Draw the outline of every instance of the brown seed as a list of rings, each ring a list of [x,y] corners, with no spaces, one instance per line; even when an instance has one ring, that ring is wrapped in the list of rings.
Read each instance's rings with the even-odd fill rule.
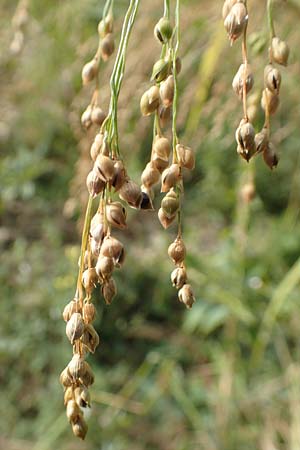
[[[85,303],[82,310],[83,318],[83,319],[86,325],[87,324],[92,323],[95,318],[96,314],[96,310],[94,305],[92,304],[94,303],[86,302]]]
[[[189,170],[193,170],[195,166],[195,152],[189,147],[185,146],[181,144],[177,144],[176,147],[176,151],[178,162],[179,165]]]
[[[91,221],[90,230],[91,235],[92,237],[96,242],[97,243],[101,243],[105,236],[107,232],[107,225],[105,222],[103,213],[98,211],[93,217]],[[91,248],[92,246],[92,240],[91,242]]]
[[[89,391],[86,386],[84,386],[83,385],[75,388],[74,393],[75,400],[77,404],[80,408],[85,408],[88,406],[90,406],[90,395]]]
[[[94,289],[97,285],[99,280],[98,281],[98,276],[96,272],[95,268],[88,268],[83,272],[82,279],[82,283],[85,289],[87,295],[90,295]]]
[[[175,214],[172,218],[168,218],[162,209],[161,207],[158,212],[158,217],[160,222],[164,229],[170,228],[169,227],[174,221],[176,216]]]
[[[260,132],[255,135],[255,142],[257,154],[262,152],[267,148],[269,141],[269,133],[268,129],[264,127]]]
[[[269,143],[269,144],[263,153],[263,157],[264,161],[268,167],[272,170],[272,169],[277,167],[279,160],[279,158],[274,147],[272,143]]]
[[[104,136],[102,133],[98,133],[95,137],[95,138],[90,150],[90,154],[93,161],[95,162],[97,157],[100,153],[101,148],[104,140]]]
[[[114,176],[112,181],[112,185],[115,189],[116,193],[122,187],[125,182],[127,178],[126,171],[123,163],[121,160],[117,160],[114,164]]]
[[[64,393],[64,404],[66,407],[67,403],[71,400],[74,400],[74,387],[72,386],[68,386],[70,387],[67,387]]]
[[[96,59],[94,59],[89,62],[85,64],[82,70],[82,79],[83,85],[85,85],[89,83],[97,76],[99,67],[98,62]]]
[[[153,113],[158,108],[160,100],[159,92],[159,88],[155,85],[156,86],[153,86],[144,93],[141,98],[140,105],[141,112],[143,116],[147,116]]]
[[[102,257],[103,256],[108,257],[113,259],[113,261],[116,266],[120,266],[124,261],[125,256],[124,247],[122,243],[117,239],[111,236],[107,236],[104,240],[102,244],[100,253]]]
[[[123,229],[127,227],[126,220],[126,210],[122,204],[123,203],[117,202],[111,202],[106,205],[106,216],[109,223],[116,227],[120,229]]]
[[[85,330],[81,338],[81,342],[82,342],[89,352],[94,353],[96,349],[96,348],[99,344],[99,335],[91,324],[87,324],[85,328]]]
[[[72,386],[73,382],[72,378],[69,372],[68,367],[67,367],[61,372],[60,377],[60,383],[66,388]]]
[[[178,210],[180,205],[179,198],[175,191],[172,188],[162,200],[161,204],[161,208],[164,214],[168,219],[172,219],[176,214]]]
[[[82,114],[81,118],[81,122],[82,126],[84,126],[87,130],[92,124],[92,118],[91,120],[92,110],[91,105],[88,105],[88,106],[84,112]]]
[[[65,307],[62,315],[65,322],[68,322],[70,319],[73,313],[78,312],[82,311],[81,310],[79,302],[74,299],[75,300],[70,301]]]
[[[174,79],[173,75],[169,75],[167,79],[160,84],[160,95],[162,102],[165,107],[167,107],[171,106],[173,102],[174,92]]]
[[[255,132],[253,127],[251,123],[243,119],[240,124],[236,132],[236,139],[238,146],[238,153],[240,153],[243,158],[249,161],[251,157],[255,154],[256,150],[255,139]]]
[[[271,45],[271,53],[272,57],[276,63],[281,64],[279,65],[287,66],[289,54],[289,48],[286,42],[281,40],[277,37],[273,37]]]
[[[225,0],[225,1],[223,5],[222,14],[223,20],[227,19],[226,18],[233,6],[235,4],[239,1],[237,0]]]
[[[134,208],[139,209],[142,201],[142,194],[140,186],[136,184],[136,183],[129,179],[127,179],[122,186],[119,191],[119,196],[120,198],[128,203],[128,205]]]
[[[101,288],[102,294],[107,305],[110,305],[113,299],[116,295],[117,293],[117,289],[115,281],[114,282],[113,278],[109,278],[108,280],[104,282]]]
[[[99,177],[105,182],[108,182],[112,180],[114,176],[114,161],[107,156],[103,155],[104,154],[99,154],[95,162],[95,170],[98,170]]]
[[[90,196],[94,198],[101,192],[103,191],[105,187],[105,183],[98,175],[97,171],[93,170],[89,172],[89,173],[86,180],[86,183]]]
[[[182,288],[183,286],[187,281],[187,275],[185,267],[178,267],[174,269],[171,274],[171,279],[172,285],[178,289]]]
[[[98,32],[100,37],[102,38],[109,33],[112,33],[113,29],[113,18],[111,14],[108,14],[107,16],[98,23]]]
[[[175,163],[166,169],[165,169],[162,175],[162,179],[161,192],[168,192],[171,188],[176,186],[179,182],[181,179],[181,172],[179,164]]]
[[[83,358],[78,354],[74,354],[71,360],[68,365],[68,370],[72,379],[76,381],[81,377],[84,375],[86,369],[85,366],[85,362]]]
[[[102,40],[100,44],[100,50],[102,59],[105,61],[113,54],[115,47],[114,41],[112,33],[108,33]]]
[[[102,109],[98,106],[97,106],[93,108],[91,114],[91,119],[92,123],[97,125],[101,126],[104,121],[106,117],[106,116]]]
[[[246,93],[248,94],[252,88],[254,83],[254,78],[251,69],[251,68],[248,63],[247,65],[247,69],[245,74],[245,66],[246,65],[242,64],[241,65],[233,80],[232,85],[234,91],[240,98],[241,99],[243,98],[243,94],[244,78],[246,75]]]
[[[113,258],[101,255],[99,256],[96,266],[96,271],[99,277],[103,279],[108,279],[111,275],[113,271],[115,266]]]
[[[66,414],[69,421],[69,422],[73,422],[77,420],[82,414],[80,409],[75,400],[71,400],[69,401],[68,401],[66,409]]]
[[[187,308],[190,309],[193,305],[195,302],[195,298],[191,285],[187,284],[183,284],[185,285],[179,290],[178,294],[178,298],[180,302],[184,303]]]
[[[261,105],[264,110],[268,109],[270,115],[274,115],[276,112],[278,108],[279,104],[279,95],[275,92],[273,92],[267,88],[265,88],[263,92],[262,98],[261,101]]]
[[[80,313],[73,313],[71,317],[67,323],[66,330],[66,334],[72,345],[73,343],[74,345],[75,340],[79,339],[81,336],[84,330],[84,323],[82,317]]]
[[[186,249],[183,241],[181,237],[177,235],[177,237],[173,243],[169,246],[168,250],[168,254],[169,256],[172,260],[175,265],[181,264],[184,260],[186,255]]]
[[[85,370],[83,374],[80,378],[80,380],[84,386],[88,387],[92,384],[94,383],[94,375],[91,368],[89,364],[85,361]]]
[[[281,83],[281,75],[278,69],[273,66],[273,65],[270,64],[265,67],[264,72],[264,83],[266,88],[267,88],[271,91],[277,93],[275,94],[279,94],[280,87]]]
[[[88,430],[88,427],[85,421],[81,415],[75,422],[72,422],[72,430],[74,435],[79,438],[83,440],[84,440]]]
[[[153,146],[153,150],[158,156],[169,158],[169,156],[171,152],[171,147],[170,143],[168,139],[164,137],[156,136],[154,140]]]
[[[248,15],[246,6],[240,2],[233,5],[229,13],[224,21],[224,25],[227,32],[230,40],[232,43],[241,36],[243,32],[248,21]]]
[[[148,188],[150,188],[151,187],[159,181],[160,177],[160,173],[157,169],[153,164],[152,162],[149,162],[142,173],[141,178],[142,184]]]

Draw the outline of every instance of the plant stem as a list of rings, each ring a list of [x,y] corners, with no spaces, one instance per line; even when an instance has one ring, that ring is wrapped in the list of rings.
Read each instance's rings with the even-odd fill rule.
[[[267,10],[268,24],[270,33],[270,37],[271,39],[276,36],[274,25],[273,16],[273,0],[267,0]]]
[[[178,96],[178,87],[177,78],[176,61],[180,40],[180,0],[176,0],[175,19],[175,35],[176,43],[172,53],[173,63],[174,90],[173,107],[172,129],[173,139],[173,162],[177,162],[176,146],[178,142],[177,132],[176,125],[177,118]]]

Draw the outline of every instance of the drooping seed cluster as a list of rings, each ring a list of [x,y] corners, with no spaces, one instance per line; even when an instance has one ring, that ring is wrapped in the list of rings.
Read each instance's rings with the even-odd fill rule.
[[[279,104],[279,93],[281,82],[281,74],[274,64],[287,65],[289,53],[289,49],[286,43],[278,38],[275,34],[271,13],[271,2],[268,2],[269,25],[271,22],[271,39],[269,53],[269,63],[264,70],[264,87],[261,100],[261,105],[265,113],[265,122],[261,131],[256,134],[253,126],[249,120],[247,109],[247,95],[253,87],[254,79],[247,57],[247,33],[248,17],[247,0],[225,0],[223,7],[222,14],[225,28],[228,34],[229,39],[232,45],[241,35],[243,37],[242,44],[242,50],[243,62],[239,68],[233,80],[232,86],[234,91],[239,97],[243,103],[244,116],[239,125],[236,131],[237,153],[248,162],[254,156],[262,153],[264,161],[271,170],[277,166],[279,160],[273,145],[270,141],[270,115],[275,114]]]
[[[112,234],[112,229],[126,229],[126,208],[121,202],[114,199],[114,194],[133,208],[141,208],[147,200],[140,187],[130,179],[121,158],[118,144],[117,111],[117,101],[124,73],[124,61],[130,33],[140,0],[131,0],[123,25],[121,40],[111,79],[111,98],[108,116],[102,115],[100,120],[99,106],[93,101],[98,98],[98,80],[99,58],[106,60],[113,50],[112,37],[112,19],[111,0],[108,0],[104,9],[107,13],[103,17],[98,26],[100,38],[99,46],[96,56],[84,66],[82,73],[83,85],[96,80],[96,87],[90,104],[82,118],[82,123],[87,128],[93,123],[101,126],[91,146],[90,153],[94,165],[86,180],[89,198],[83,230],[77,287],[74,299],[64,308],[63,317],[66,322],[66,333],[73,347],[73,358],[61,374],[60,380],[65,390],[65,398],[66,412],[74,434],[83,440],[87,431],[87,425],[84,419],[84,408],[90,406],[89,387],[94,381],[93,373],[85,358],[89,353],[94,353],[99,343],[99,337],[92,324],[96,314],[96,309],[92,302],[92,293],[99,284],[106,305],[111,303],[117,292],[116,284],[112,276],[114,270],[123,264],[125,256],[123,244]],[[95,213],[94,204],[98,199],[98,206]]]
[[[171,275],[172,284],[179,290],[178,295],[179,301],[185,304],[186,308],[191,308],[195,300],[191,286],[187,282],[187,274],[185,264],[186,249],[182,238],[181,223],[181,205],[183,190],[182,169],[193,170],[195,163],[195,155],[192,149],[179,143],[176,131],[177,99],[177,76],[181,69],[181,62],[177,55],[179,40],[179,2],[177,2],[176,11],[176,26],[174,31],[170,22],[168,8],[165,8],[165,15],[159,20],[154,29],[154,35],[162,45],[161,58],[154,64],[151,79],[153,84],[142,96],[140,103],[141,115],[148,116],[154,113],[154,136],[150,158],[141,176],[142,190],[148,194],[152,200],[154,196],[153,186],[161,181],[161,192],[165,193],[157,216],[161,224],[166,230],[177,218],[178,228],[178,233],[174,242],[169,246],[168,253],[176,267]],[[172,117],[172,145],[161,130],[168,125]]]

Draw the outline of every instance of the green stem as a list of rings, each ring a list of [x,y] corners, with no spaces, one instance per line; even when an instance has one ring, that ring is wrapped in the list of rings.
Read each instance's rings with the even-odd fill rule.
[[[167,17],[169,20],[170,16],[170,1],[168,0],[164,0],[164,17]]]
[[[273,0],[268,0],[267,3],[267,12],[268,22],[270,34],[271,39],[276,36],[274,25],[273,16]]]
[[[173,65],[174,89],[173,108],[172,128],[173,140],[173,159],[177,159],[176,153],[175,149],[178,142],[177,132],[176,125],[177,118],[178,96],[178,85],[177,80],[176,61],[180,40],[180,0],[176,0],[175,21],[175,32],[176,44],[174,48],[172,53]]]

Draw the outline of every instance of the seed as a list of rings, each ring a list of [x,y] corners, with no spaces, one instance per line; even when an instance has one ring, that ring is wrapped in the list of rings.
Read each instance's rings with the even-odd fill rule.
[[[279,158],[274,147],[272,143],[269,143],[269,144],[263,153],[263,158],[268,167],[272,170],[272,169],[277,167],[279,160]]]
[[[114,161],[109,158],[109,157],[102,154],[99,154],[95,162],[95,170],[98,170],[99,175],[101,179],[105,182],[111,181],[113,179],[114,175]]]
[[[271,55],[275,62],[281,65],[287,66],[289,54],[289,48],[286,42],[281,40],[277,37],[273,37],[271,45]]]
[[[79,339],[81,336],[84,330],[84,323],[81,314],[76,312],[77,313],[73,313],[71,317],[67,323],[66,330],[66,334],[72,345],[73,343],[74,345],[75,340]]]
[[[137,209],[141,207],[140,206],[142,201],[142,193],[139,185],[136,184],[136,183],[129,179],[127,179],[122,186],[119,191],[119,197],[123,200],[127,202],[129,206],[130,206]]]
[[[98,61],[95,59],[92,60],[85,64],[82,70],[82,77],[83,85],[85,85],[89,83],[97,76],[99,67],[98,65]]]
[[[160,84],[160,95],[162,102],[165,107],[169,107],[173,103],[174,91],[174,79],[173,75],[169,75],[167,79]]]
[[[158,218],[160,222],[164,229],[170,228],[168,227],[174,222],[176,215],[170,218],[167,217],[162,208],[160,208],[158,212]]]
[[[109,33],[112,33],[113,29],[113,19],[111,14],[109,14],[103,19],[99,22],[98,27],[98,32],[100,37],[102,38]]]
[[[116,296],[117,292],[117,288],[114,280],[112,279],[114,278],[109,278],[108,280],[104,282],[101,288],[102,294],[107,305],[110,305],[114,297]]]
[[[161,204],[161,208],[164,214],[168,219],[172,219],[176,214],[178,210],[180,205],[178,196],[172,188],[162,200]]]
[[[66,388],[64,395],[64,405],[66,406],[69,401],[74,399],[74,390],[73,386],[70,386]]]
[[[261,106],[265,111],[267,107],[270,115],[274,115],[276,112],[278,108],[279,104],[279,95],[275,92],[273,92],[267,88],[265,88],[263,92],[263,93],[261,101]]]
[[[249,65],[247,65],[246,75],[245,73],[245,66],[246,65],[242,64],[241,65],[233,80],[232,85],[234,91],[240,98],[241,99],[243,98],[243,94],[244,78],[246,76],[246,93],[249,93],[253,86],[254,82],[254,78]]]
[[[106,215],[107,219],[111,224],[120,229],[123,229],[127,227],[126,220],[126,210],[123,205],[119,202],[112,202],[106,205]]]
[[[143,210],[152,210],[154,209],[152,199],[153,201],[154,193],[153,189],[147,187],[143,185],[141,186],[142,194],[142,201],[140,207]]]
[[[260,132],[255,135],[255,142],[257,154],[262,152],[267,148],[269,141],[269,131],[264,127]]]
[[[82,282],[86,292],[88,295],[92,293],[98,282],[98,276],[96,272],[95,268],[87,268],[83,273],[82,278]]]
[[[71,386],[72,386],[73,382],[72,378],[69,372],[68,367],[67,367],[61,372],[60,377],[60,382],[63,386],[67,388]]]
[[[104,136],[102,133],[98,133],[95,137],[95,138],[90,150],[90,154],[93,161],[95,162],[97,157],[99,154],[104,140]]]
[[[243,119],[240,124],[236,132],[236,140],[238,144],[238,154],[239,152],[243,158],[249,161],[251,157],[255,154],[256,150],[255,139],[255,132],[253,127],[251,123],[246,121]]]
[[[156,85],[154,86],[153,86],[144,93],[141,98],[140,105],[141,112],[143,116],[147,116],[155,112],[159,105],[160,99],[159,93],[159,89]]]
[[[80,408],[85,408],[88,406],[90,406],[90,394],[86,386],[80,386],[75,388],[74,393],[75,400],[77,404]]]
[[[181,172],[179,164],[175,163],[166,169],[165,169],[162,175],[162,181],[161,192],[168,192],[171,188],[176,186],[180,180],[181,178]]]
[[[90,105],[89,105],[83,113],[81,117],[81,124],[87,129],[92,125],[92,121],[91,117],[92,109]]]
[[[170,62],[167,60],[163,59],[159,59],[154,65],[153,67],[151,79],[152,81],[154,80],[158,83],[166,79],[169,73],[170,69]]]
[[[114,51],[115,47],[114,41],[112,33],[108,33],[102,40],[100,44],[100,51],[102,59],[105,61],[111,56]]]
[[[115,189],[116,193],[122,187],[125,182],[127,178],[126,171],[123,163],[121,160],[117,160],[114,164],[114,176],[112,181],[112,185]]]
[[[186,269],[182,266],[183,267],[178,267],[173,270],[171,274],[171,279],[172,285],[178,289],[182,288],[182,287],[187,281],[187,276]]]
[[[222,11],[222,16],[224,21],[226,18],[233,6],[235,4],[239,1],[237,0],[225,0]]]
[[[77,380],[82,376],[84,375],[86,369],[85,368],[85,362],[83,358],[78,354],[74,354],[71,360],[68,365],[68,368],[71,378],[76,381]]]
[[[99,335],[91,324],[87,324],[85,328],[85,330],[81,338],[81,342],[82,342],[89,352],[94,353],[96,349],[96,348],[99,344]]]
[[[102,257],[103,256],[107,257],[112,258],[115,265],[119,266],[124,262],[125,254],[124,248],[122,243],[117,239],[111,236],[107,236],[104,240],[102,244],[100,253]]]
[[[193,305],[195,302],[195,298],[191,285],[187,284],[183,284],[185,285],[179,290],[178,294],[178,298],[180,302],[184,303],[187,308],[190,309]]]
[[[92,323],[96,315],[96,311],[95,307],[92,303],[88,302],[86,302],[83,307],[82,313],[83,315],[83,319],[86,325],[87,324]]]
[[[104,121],[106,117],[106,116],[102,109],[98,106],[97,106],[92,109],[91,118],[92,123],[97,125],[101,126]]]
[[[89,173],[86,180],[86,183],[90,196],[94,198],[101,192],[104,190],[105,186],[105,182],[100,178],[95,170],[93,170],[89,172]]]
[[[240,194],[241,192],[241,197],[245,204],[246,203],[250,203],[255,197],[255,187],[253,182],[247,182],[242,188]]]
[[[76,421],[81,414],[81,411],[75,400],[71,400],[67,402],[66,413],[67,417],[70,422],[75,421]]]
[[[103,279],[108,279],[111,275],[114,269],[115,264],[113,258],[105,256],[101,255],[98,260],[95,268],[98,275],[100,277]]]
[[[277,93],[275,94],[279,94],[279,91],[281,83],[281,75],[278,69],[277,69],[270,64],[265,67],[264,72],[264,81],[265,87],[269,89],[271,91]]]
[[[231,9],[224,21],[224,25],[229,37],[230,41],[233,43],[243,32],[248,21],[248,15],[246,6],[244,4],[239,2],[234,4]]]
[[[161,127],[165,128],[169,123],[171,119],[172,113],[172,108],[170,107],[166,107],[162,105],[159,108],[159,115],[160,123]]]
[[[81,416],[77,418],[77,420],[73,423],[72,424],[72,428],[73,434],[83,440],[84,440],[88,430],[88,427],[82,416]]]
[[[82,376],[80,376],[80,380],[84,386],[88,387],[89,386],[94,383],[94,375],[91,368],[89,364],[85,361],[85,370]]]
[[[158,182],[160,178],[160,173],[157,169],[153,164],[152,162],[149,162],[142,173],[141,178],[143,185],[149,188]]]
[[[171,259],[172,259],[174,264],[177,265],[183,262],[185,258],[186,254],[186,249],[183,241],[181,237],[177,235],[177,237],[173,243],[169,246],[168,250],[168,254]]]
[[[98,211],[93,217],[91,221],[90,229],[90,233],[92,237],[96,242],[97,243],[101,243],[105,236],[107,232],[107,226],[105,223],[104,217],[103,213]],[[92,239],[91,241],[91,248],[92,246]],[[96,251],[96,253],[93,251],[94,254],[98,253]]]
[[[162,17],[158,22],[155,27],[154,30],[154,35],[158,40],[158,41],[162,43],[166,43],[172,36],[173,31],[172,27],[168,18],[164,17]]]
[[[181,144],[177,144],[176,147],[176,151],[178,162],[180,166],[190,170],[193,170],[195,166],[195,152],[189,147],[185,146]]]
[[[69,302],[65,307],[62,315],[65,322],[68,322],[70,319],[73,313],[78,312],[80,312],[80,305],[78,301],[74,300],[73,300]]]

